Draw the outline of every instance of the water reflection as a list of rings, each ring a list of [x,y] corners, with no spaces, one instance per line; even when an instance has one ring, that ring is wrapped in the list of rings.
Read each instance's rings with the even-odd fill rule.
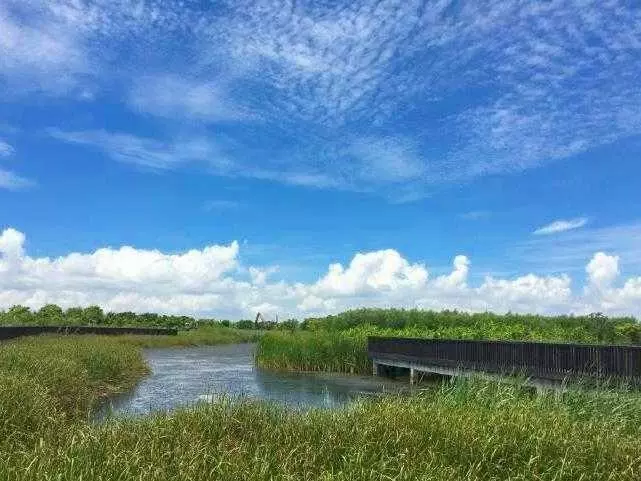
[[[408,384],[380,378],[323,374],[291,373],[278,373],[255,369],[253,361],[254,346],[247,344],[235,345],[196,347],[176,349],[153,349],[144,351],[153,373],[144,380],[131,392],[111,400],[98,414],[99,419],[109,415],[138,415],[156,411],[161,411],[205,401],[212,401],[221,396],[245,396],[264,399],[294,407],[323,407],[330,408],[341,406],[357,397],[379,395],[406,389]]]

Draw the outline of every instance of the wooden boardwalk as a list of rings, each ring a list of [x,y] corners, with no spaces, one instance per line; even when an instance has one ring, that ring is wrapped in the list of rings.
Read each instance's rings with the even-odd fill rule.
[[[641,346],[600,345],[504,341],[488,341],[369,337],[368,342],[368,353],[373,362],[374,374],[379,374],[381,365],[409,369],[412,383],[416,372],[426,372],[453,376],[460,375],[518,376],[541,383],[556,383],[575,380],[605,380],[621,383],[641,385]]]
[[[10,339],[25,336],[30,336],[44,334],[89,334],[112,335],[134,334],[141,335],[177,335],[177,329],[159,328],[114,327],[100,326],[0,326],[0,340]]]

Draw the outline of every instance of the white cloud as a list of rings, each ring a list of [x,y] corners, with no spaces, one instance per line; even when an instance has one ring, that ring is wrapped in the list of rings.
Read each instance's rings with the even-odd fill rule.
[[[457,255],[453,262],[453,271],[448,275],[437,277],[434,282],[434,285],[439,288],[445,290],[457,289],[466,287],[467,278],[469,273],[470,260],[465,255]]]
[[[506,253],[506,260],[512,265],[518,265],[526,269],[535,270],[539,272],[561,272],[576,271],[578,275],[582,268],[596,252],[614,252],[624,260],[627,268],[641,273],[641,223],[631,223],[605,227],[588,227],[567,232],[559,236],[535,236],[508,249]]]
[[[0,189],[4,189],[14,191],[22,190],[34,186],[35,182],[11,171],[1,168],[0,169]],[[10,157],[14,155],[15,149],[8,143],[0,139],[0,158],[5,157]]]
[[[266,268],[261,268],[250,266],[249,271],[250,277],[253,284],[261,286],[266,284],[268,276],[278,271],[278,266],[273,266]]]
[[[31,180],[9,171],[0,168],[0,189],[5,189],[15,191],[25,189],[33,186],[35,183]]]
[[[101,150],[116,161],[130,163],[157,170],[165,170],[174,169],[186,163],[193,162],[199,162],[204,163],[218,173],[225,172],[232,167],[233,163],[212,140],[202,137],[179,138],[165,141],[122,133],[109,132],[104,130],[71,132],[66,132],[52,128],[49,132],[52,137],[65,142],[84,145]]]
[[[3,256],[4,263],[5,267],[20,260],[24,253],[24,249],[25,235],[22,233],[12,228],[6,228],[0,236],[0,252]]]
[[[571,280],[568,275],[542,277],[532,274],[510,280],[487,278],[477,290],[477,298],[482,299],[486,302],[489,309],[496,309],[500,311],[537,312],[555,312],[571,311],[574,307],[571,302]]]
[[[598,252],[593,257],[586,267],[586,271],[589,279],[590,285],[597,287],[601,289],[609,287],[614,280],[619,276],[619,257],[608,255],[602,252]]]
[[[7,157],[12,155],[15,151],[13,147],[8,143],[0,139],[0,157]]]
[[[392,249],[356,254],[346,269],[340,263],[330,264],[328,273],[315,284],[313,289],[316,294],[322,294],[326,296],[342,296],[357,295],[396,290],[401,288],[418,289],[424,285],[428,277],[427,269],[422,264],[411,264],[396,251]]]
[[[417,151],[417,147],[410,140],[401,138],[361,138],[352,143],[347,150],[347,156],[354,159],[354,165],[347,161],[346,166],[354,170],[352,176],[362,180],[376,183],[381,182],[389,182],[393,183],[404,182],[418,178],[424,173],[423,160]]]
[[[130,94],[129,101],[132,107],[139,111],[176,120],[190,119],[204,121],[230,121],[249,120],[252,116],[238,105],[232,103],[226,85],[221,85],[221,81],[196,81],[183,77],[171,75],[144,77],[136,81]]]
[[[20,89],[44,91],[90,101],[108,91],[136,112],[153,115],[193,139],[215,122],[252,121],[261,135],[288,139],[281,151],[268,150],[279,142],[261,142],[261,152],[235,152],[234,161],[270,180],[302,186],[377,191],[399,202],[423,199],[432,184],[462,183],[483,175],[518,172],[641,133],[641,95],[633,66],[640,61],[641,13],[620,0],[535,3],[521,0],[488,3],[466,2],[453,9],[450,1],[426,2],[419,0],[359,0],[352,2],[274,2],[270,0],[230,1],[217,10],[202,2],[137,1],[79,2],[64,0],[6,0],[0,8],[0,73],[11,93]],[[136,140],[120,138],[115,157],[160,169],[185,156],[172,150],[176,141],[173,135],[159,147],[149,138],[144,145],[131,145]],[[471,91],[474,103],[459,104],[460,92]],[[396,187],[411,182],[400,194]],[[170,150],[170,159],[159,150]]]
[[[12,2],[0,6],[0,71],[12,91],[21,90],[42,90],[54,93],[65,92],[74,88],[78,81],[77,76],[90,72],[89,61],[83,48],[81,34],[78,30],[70,29],[60,19],[53,16],[41,15],[30,17],[31,24],[15,15],[10,15],[9,7]]]
[[[446,308],[476,311],[558,313],[602,311],[607,313],[641,315],[641,277],[627,279],[618,287],[618,259],[598,252],[587,266],[588,281],[582,291],[573,291],[571,278],[567,275],[542,276],[529,273],[512,279],[486,278],[479,286],[468,285],[470,262],[466,255],[455,256],[452,273],[430,280],[426,265],[410,262],[393,249],[356,254],[347,266],[331,264],[326,273],[315,282],[270,281],[269,275],[276,271],[276,267],[243,266],[239,245],[235,242],[174,253],[130,247],[102,248],[90,253],[73,252],[57,258],[30,257],[25,249],[25,235],[14,229],[5,229],[0,236],[0,308],[22,303],[35,308],[51,302],[65,306],[97,304],[108,310],[150,311],[233,318],[253,317],[257,311],[282,317],[326,314],[358,306]]]
[[[537,229],[534,232],[535,235],[548,235],[563,232],[580,228],[584,226],[588,223],[588,218],[574,218],[576,219],[564,220],[558,220]]]
[[[592,311],[600,311],[618,313],[623,313],[632,306],[638,306],[641,302],[641,277],[630,278],[625,281],[622,287],[618,288],[614,285],[620,274],[619,265],[619,256],[610,255],[600,252],[595,254],[587,266],[586,271],[588,278],[588,282],[584,289],[586,302]]]

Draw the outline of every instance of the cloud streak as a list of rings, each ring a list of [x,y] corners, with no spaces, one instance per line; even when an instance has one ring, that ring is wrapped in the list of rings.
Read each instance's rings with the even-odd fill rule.
[[[10,0],[0,9],[1,72],[10,93],[38,91],[91,101],[94,92],[110,92],[135,113],[156,118],[170,127],[163,144],[171,144],[178,129],[211,127],[223,123],[251,123],[252,136],[266,140],[261,148],[235,152],[233,161],[280,182],[394,194],[401,183],[412,183],[401,198],[418,199],[435,184],[461,184],[483,176],[521,172],[641,133],[641,95],[635,67],[641,60],[641,11],[623,0],[536,3],[523,0],[499,2],[466,2],[403,0],[360,0],[349,2],[245,0],[224,2],[222,8],[212,9],[200,2],[124,1],[79,3],[63,0],[17,2]],[[119,159],[156,168],[172,164],[168,157],[185,158],[170,145],[129,146]],[[252,143],[241,129],[230,135],[238,145]],[[142,148],[156,152],[144,159],[134,151]],[[140,138],[140,132],[122,132]],[[201,134],[180,132],[190,138]]]
[[[588,219],[584,217],[565,220],[557,220],[551,223],[541,227],[537,229],[532,233],[535,235],[550,235],[568,231],[578,229],[588,224]]]

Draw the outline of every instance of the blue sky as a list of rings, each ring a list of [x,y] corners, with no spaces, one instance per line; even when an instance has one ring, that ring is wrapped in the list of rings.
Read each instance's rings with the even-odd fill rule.
[[[594,310],[636,314],[641,300],[641,77],[641,9],[630,2],[427,2],[380,0],[294,2],[258,1],[142,1],[0,0],[0,233],[0,307],[19,302],[37,307],[43,303],[98,303],[107,308],[151,309],[241,317],[257,310],[303,315],[362,305],[391,305],[555,312]],[[171,265],[191,250],[203,256],[208,246],[236,246],[232,263],[222,271],[212,264],[201,285],[177,286],[174,299],[160,287],[135,297],[154,252]],[[116,257],[110,262],[139,265],[134,273],[126,265],[107,279],[96,257],[106,249]],[[33,280],[40,263],[60,278],[57,288]],[[234,306],[226,307],[217,300],[232,295],[222,287],[233,285]],[[83,258],[82,283],[69,263]],[[464,279],[453,260],[464,255]],[[344,272],[333,279],[331,264],[340,263]],[[122,246],[132,246],[133,255],[123,254]],[[155,280],[166,285],[166,271]]]

